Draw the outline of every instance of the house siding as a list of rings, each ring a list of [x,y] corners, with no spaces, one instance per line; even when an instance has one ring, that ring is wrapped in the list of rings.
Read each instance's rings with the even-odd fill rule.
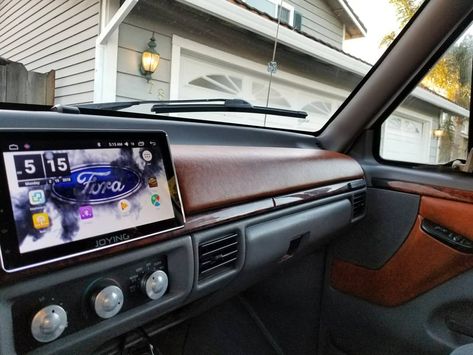
[[[67,1],[63,0],[29,0],[11,1],[5,0],[0,6],[0,56],[7,59],[24,64],[27,69],[42,73],[52,70],[56,70],[55,104],[87,103],[93,101],[95,43],[99,29],[99,14],[100,8],[98,0]]]
[[[256,37],[250,33],[243,33],[237,28],[219,21],[212,23],[212,31],[202,24],[210,20],[207,15],[186,10],[178,4],[162,6],[162,2],[157,2],[156,7],[151,8],[138,4],[119,27],[117,85],[116,95],[118,100],[139,99],[168,99],[170,86],[172,38],[175,35],[230,53],[261,64],[266,65],[272,56],[273,43]],[[337,82],[333,83],[333,67],[324,65],[314,59],[295,55],[281,46],[277,52],[278,65],[281,70],[344,89],[354,87],[360,78],[342,70],[337,69]],[[149,85],[139,71],[141,55],[154,31],[158,50],[161,56],[161,60],[158,69],[153,75]],[[175,13],[180,13],[179,22],[175,21]],[[334,16],[330,21],[335,23],[339,21]],[[323,11],[330,11],[326,4]]]
[[[341,49],[342,47],[344,35],[344,30],[343,25],[330,8],[323,0],[290,0],[285,2],[290,4],[294,7],[295,11],[300,13],[302,17],[302,31],[335,47]]]

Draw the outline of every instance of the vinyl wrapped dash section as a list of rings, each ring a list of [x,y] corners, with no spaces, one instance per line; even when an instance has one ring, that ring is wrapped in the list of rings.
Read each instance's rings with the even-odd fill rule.
[[[335,152],[313,149],[261,147],[209,146],[173,145],[171,148],[175,164],[185,211],[189,215],[268,197],[272,197],[310,188],[363,177],[363,172],[359,164],[353,159],[345,155]]]

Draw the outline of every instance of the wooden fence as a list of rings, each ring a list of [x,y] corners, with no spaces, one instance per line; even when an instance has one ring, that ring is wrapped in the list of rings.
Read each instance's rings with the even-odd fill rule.
[[[0,102],[20,103],[46,105],[54,105],[55,77],[55,71],[53,70],[47,73],[37,73],[32,71],[28,71],[23,64],[13,62],[0,58]]]

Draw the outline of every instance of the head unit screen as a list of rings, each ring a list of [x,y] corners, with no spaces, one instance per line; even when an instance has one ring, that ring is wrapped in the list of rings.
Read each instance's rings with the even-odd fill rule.
[[[104,235],[113,237],[110,242],[105,238],[97,240],[87,248],[99,247],[116,241],[120,236],[110,234],[114,232],[128,230],[162,221],[175,220],[177,210],[173,204],[171,177],[167,175],[162,151],[156,139],[133,139],[134,137],[111,140],[102,138],[98,139],[76,142],[76,147],[71,148],[71,142],[56,142],[46,149],[48,142],[23,141],[10,145],[8,151],[3,151],[3,157],[19,253],[23,254]]]

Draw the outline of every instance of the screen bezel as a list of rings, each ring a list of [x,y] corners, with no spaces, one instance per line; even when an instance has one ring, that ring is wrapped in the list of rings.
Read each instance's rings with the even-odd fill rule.
[[[58,131],[50,132],[32,131],[0,132],[0,238],[0,256],[2,267],[6,272],[13,272],[108,248],[184,227],[185,219],[181,197],[175,169],[170,150],[167,134],[162,131],[148,131],[109,131],[105,132],[91,131]],[[132,141],[156,141],[162,155],[164,167],[173,204],[174,218],[117,231],[30,252],[26,253],[20,253],[16,229],[11,202],[3,153],[10,152],[9,148],[10,144],[22,145],[27,142],[31,147],[30,151],[44,150],[44,142],[50,143],[49,149],[53,150],[82,149],[78,147],[88,145],[83,142],[102,141]],[[170,185],[171,179],[175,180],[175,190]],[[35,141],[41,147],[35,149]],[[88,149],[97,149],[90,145]],[[18,151],[27,151],[22,149]]]

